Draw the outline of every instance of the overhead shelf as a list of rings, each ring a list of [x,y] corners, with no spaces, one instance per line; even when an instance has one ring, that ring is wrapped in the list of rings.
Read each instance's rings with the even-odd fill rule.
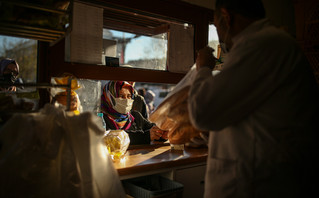
[[[55,41],[63,36],[65,33],[71,17],[71,12],[72,0],[50,0],[52,1],[44,0],[15,0],[11,1],[5,0],[0,1],[0,34],[20,37],[33,39],[43,41],[50,42]]]

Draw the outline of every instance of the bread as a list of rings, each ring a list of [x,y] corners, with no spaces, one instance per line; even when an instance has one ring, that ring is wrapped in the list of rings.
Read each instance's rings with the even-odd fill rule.
[[[182,144],[190,141],[191,138],[198,136],[201,131],[194,128],[190,122],[189,118],[188,103],[187,98],[188,100],[188,94],[190,86],[187,86],[177,92],[164,100],[152,114],[150,115],[149,120],[154,123],[160,128],[164,130],[168,130],[168,136],[170,143],[175,144]]]

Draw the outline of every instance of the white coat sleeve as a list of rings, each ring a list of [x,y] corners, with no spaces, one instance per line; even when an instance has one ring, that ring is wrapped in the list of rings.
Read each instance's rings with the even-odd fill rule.
[[[272,39],[270,44],[268,40],[263,40],[256,43],[252,42],[243,44],[234,48],[227,56],[228,60],[225,62],[223,70],[215,76],[211,76],[211,70],[207,68],[200,68],[190,89],[188,105],[190,113],[190,119],[192,123],[196,128],[204,130],[218,130],[235,123],[241,120],[266,100],[287,77],[289,74],[289,67],[287,71],[287,62],[291,59],[289,51],[290,46],[285,45],[274,48],[273,44],[277,39]]]

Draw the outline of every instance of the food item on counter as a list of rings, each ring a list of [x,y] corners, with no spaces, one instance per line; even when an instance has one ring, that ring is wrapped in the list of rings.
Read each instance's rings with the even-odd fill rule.
[[[175,150],[182,151],[184,150],[184,144],[170,144],[171,148],[171,150]]]
[[[190,122],[188,112],[187,102],[188,94],[190,86],[187,86],[182,89],[178,91],[163,101],[154,112],[150,115],[149,120],[155,123],[160,129],[168,131],[168,139],[171,144],[183,144],[190,141],[190,139],[199,135],[201,131],[194,128]]]
[[[129,145],[130,141],[128,134],[123,130],[111,130],[107,132],[103,139],[107,149],[110,155],[113,160],[117,160],[121,158],[125,153]]]

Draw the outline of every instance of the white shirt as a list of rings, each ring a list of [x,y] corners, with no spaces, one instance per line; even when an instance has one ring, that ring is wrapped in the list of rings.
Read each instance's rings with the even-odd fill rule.
[[[190,91],[189,100],[190,120],[197,128],[210,131],[209,152],[205,185],[205,197],[209,198],[240,197],[272,197],[298,197],[298,193],[302,192],[299,175],[295,170],[303,171],[303,167],[298,164],[309,158],[313,139],[318,112],[318,88],[315,82],[309,66],[298,45],[288,34],[272,26],[264,19],[253,23],[233,39],[234,44],[225,61],[222,71],[216,76],[211,76],[211,70],[207,68],[202,68],[198,71]]]

